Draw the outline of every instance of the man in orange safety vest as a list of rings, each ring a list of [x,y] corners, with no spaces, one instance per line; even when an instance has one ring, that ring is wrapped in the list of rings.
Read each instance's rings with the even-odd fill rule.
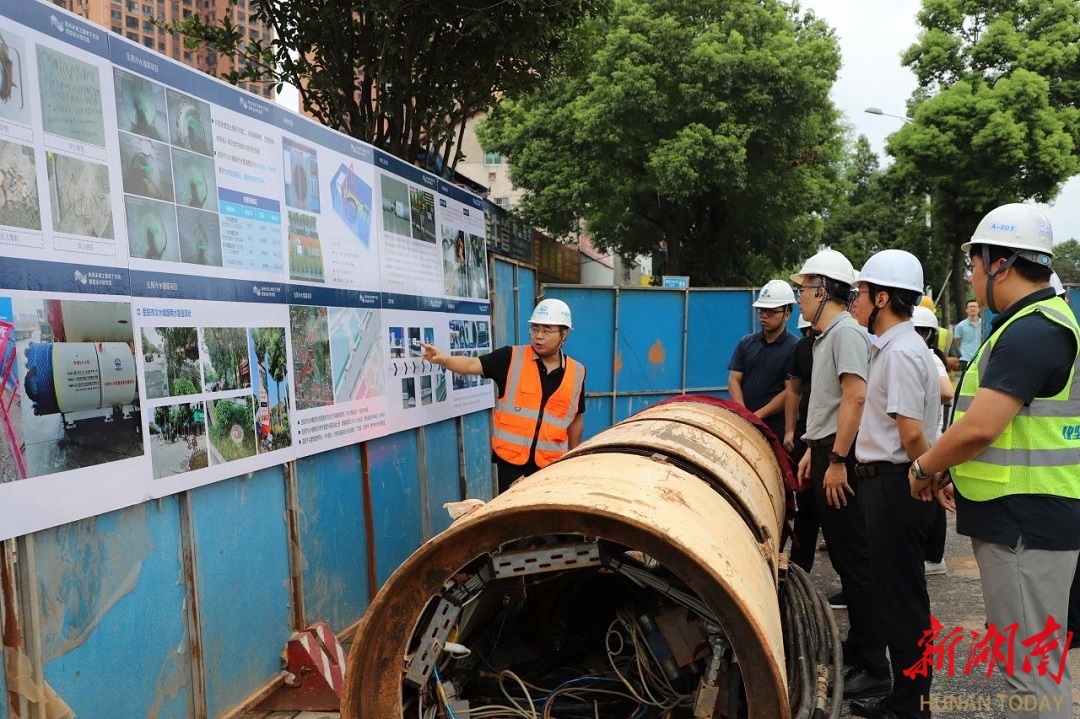
[[[431,344],[422,344],[422,358],[458,374],[480,375],[494,381],[498,389],[492,440],[493,460],[497,466],[499,493],[505,491],[513,482],[546,466],[580,443],[583,429],[585,367],[564,354],[562,350],[572,326],[571,311],[564,301],[546,298],[536,306],[529,320],[530,344],[505,346],[483,356],[447,355]]]

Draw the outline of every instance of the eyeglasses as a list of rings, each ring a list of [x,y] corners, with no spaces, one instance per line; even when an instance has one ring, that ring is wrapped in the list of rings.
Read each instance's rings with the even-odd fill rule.
[[[531,335],[544,336],[550,336],[558,333],[563,328],[555,326],[530,325],[529,331]]]
[[[823,285],[818,285],[806,286],[800,285],[794,288],[794,293],[797,297],[804,291],[810,291],[820,289]]]
[[[781,307],[779,308],[757,308],[759,315],[766,317],[772,317],[785,311],[785,308]]]

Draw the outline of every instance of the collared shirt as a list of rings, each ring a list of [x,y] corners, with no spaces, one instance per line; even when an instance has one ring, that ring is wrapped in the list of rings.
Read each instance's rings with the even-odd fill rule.
[[[992,388],[1006,393],[1028,404],[1035,398],[1052,396],[1061,390],[1068,380],[1077,348],[1071,332],[1035,312],[1012,323],[994,345],[985,374],[980,377],[980,388]],[[1021,535],[1027,548],[1046,550],[1071,550],[1080,548],[1080,500],[1046,495],[1012,495],[984,502],[974,502],[964,497],[956,488],[957,533],[992,543],[1015,547]],[[1028,295],[994,318],[991,324],[993,332],[1029,304],[1053,297],[1053,289],[1047,288]]]
[[[876,338],[872,346],[865,402],[855,448],[856,460],[863,463],[876,462],[905,463],[911,459],[903,446],[896,417],[900,416],[921,421],[928,441],[936,437],[934,430],[938,420],[940,403],[937,371],[925,342],[917,333],[910,320],[898,324]]]
[[[960,340],[960,359],[966,362],[970,361],[978,349],[982,342],[982,334],[983,324],[981,318],[977,323],[973,323],[966,318],[956,323],[954,332],[954,336]]]
[[[787,361],[799,338],[785,329],[773,342],[767,342],[762,332],[749,333],[742,338],[736,348],[728,365],[728,370],[743,373],[741,384],[745,405],[751,412],[761,409],[785,389]],[[783,410],[763,420],[782,440],[784,428],[784,414]]]
[[[851,374],[866,380],[868,372],[870,356],[870,340],[867,333],[847,311],[843,311],[832,320],[813,345],[812,387],[808,409],[806,433],[803,438],[812,440],[823,439],[835,433],[839,417],[839,408],[842,397],[840,377],[844,374]]]

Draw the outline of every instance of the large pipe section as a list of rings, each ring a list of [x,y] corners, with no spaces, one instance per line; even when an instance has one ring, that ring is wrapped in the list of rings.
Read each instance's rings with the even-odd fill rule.
[[[468,716],[471,684],[506,677],[495,663],[519,661],[507,645],[506,617],[545,636],[533,638],[550,654],[567,650],[550,636],[570,622],[595,614],[608,620],[604,607],[620,605],[616,593],[655,599],[664,610],[641,610],[637,623],[619,608],[597,653],[618,670],[617,650],[639,638],[669,677],[671,717],[786,719],[792,717],[778,589],[782,573],[780,543],[785,510],[785,492],[780,468],[764,437],[739,415],[715,405],[688,400],[657,405],[628,418],[454,523],[449,529],[425,543],[396,570],[373,600],[358,631],[347,669],[343,710],[345,719],[381,719],[432,715],[431,701],[458,709],[456,716]],[[657,620],[675,616],[695,645],[689,658],[669,657],[671,622],[663,633],[669,642],[657,644]],[[520,696],[522,711],[507,716],[547,716],[550,709],[530,708]],[[599,695],[579,698],[603,717]],[[470,643],[475,657],[463,659]],[[561,686],[545,699],[569,690]]]

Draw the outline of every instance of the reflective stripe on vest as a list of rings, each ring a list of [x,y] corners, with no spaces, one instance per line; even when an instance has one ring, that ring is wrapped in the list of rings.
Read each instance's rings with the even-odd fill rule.
[[[580,364],[564,355],[564,375],[559,386],[546,401],[542,419],[540,411],[543,390],[535,353],[529,345],[513,347],[505,389],[502,397],[496,401],[492,442],[493,451],[505,461],[518,465],[526,464],[535,438],[535,462],[538,467],[544,467],[560,457],[568,450],[568,428],[576,416],[582,393],[584,371]]]
[[[1022,407],[994,442],[975,457],[951,469],[954,483],[963,496],[974,501],[985,501],[1014,494],[1043,494],[1080,499],[1080,364],[1080,353],[1077,354],[1066,386],[1053,397],[1034,399],[1029,406]],[[992,350],[1005,328],[1021,317],[1037,312],[1072,331],[1080,348],[1080,328],[1071,310],[1063,300],[1055,297],[1026,307],[996,330],[979,349],[966,370],[956,399],[953,421],[960,419],[969,409],[988,365]]]

